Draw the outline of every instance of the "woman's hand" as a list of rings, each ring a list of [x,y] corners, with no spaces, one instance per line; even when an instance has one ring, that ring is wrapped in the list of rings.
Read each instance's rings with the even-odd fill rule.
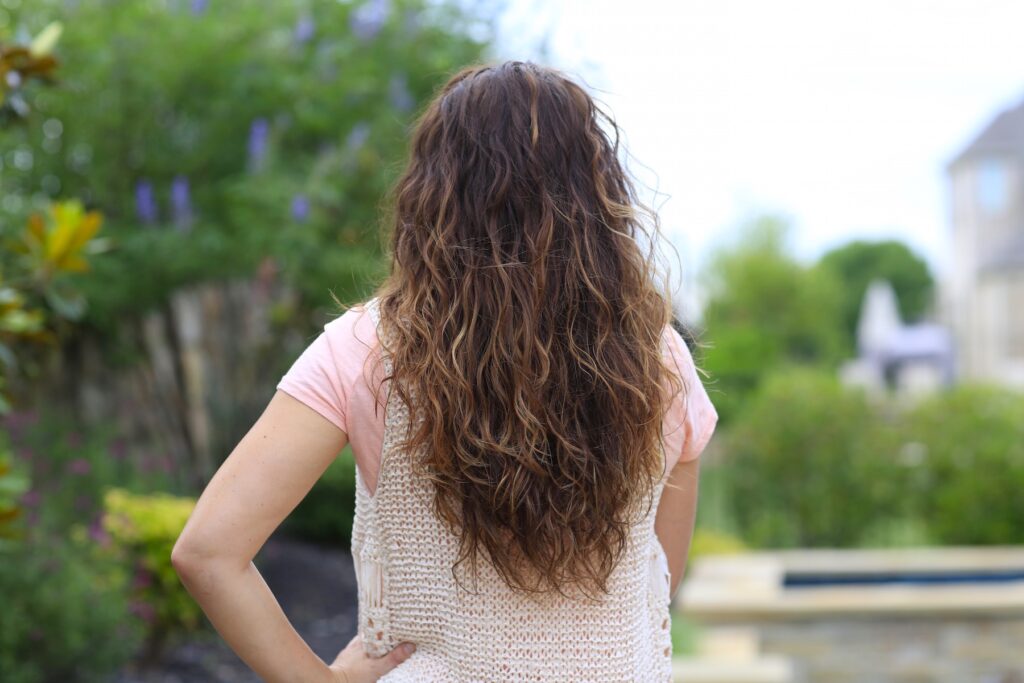
[[[337,683],[373,683],[385,674],[406,660],[415,651],[415,646],[411,643],[403,643],[394,648],[385,656],[377,658],[369,656],[364,649],[361,637],[356,635],[338,655],[330,668]]]

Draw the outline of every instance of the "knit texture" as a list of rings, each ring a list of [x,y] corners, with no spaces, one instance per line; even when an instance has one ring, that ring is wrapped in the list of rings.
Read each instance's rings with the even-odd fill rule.
[[[409,418],[409,410],[393,391],[387,401],[380,476],[372,496],[357,471],[356,513],[353,526],[352,549],[359,589],[359,630],[369,653],[381,656],[402,641],[412,641],[418,649],[407,661],[379,680],[388,683],[434,683],[575,681],[582,682],[662,682],[671,680],[670,581],[666,556],[654,532],[654,516],[664,483],[658,482],[650,514],[632,527],[627,548],[609,580],[610,593],[599,602],[551,593],[540,596],[513,593],[487,561],[479,561],[476,579],[464,571],[457,582],[452,570],[458,555],[458,538],[434,515],[432,484],[415,476],[411,457],[397,449]],[[367,307],[379,329],[378,299],[371,299]],[[381,359],[388,374],[392,368],[386,354]]]

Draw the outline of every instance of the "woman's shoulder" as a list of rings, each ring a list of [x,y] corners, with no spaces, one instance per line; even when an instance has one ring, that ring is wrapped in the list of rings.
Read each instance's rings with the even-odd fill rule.
[[[359,357],[371,354],[378,346],[377,324],[372,309],[376,304],[376,299],[371,299],[351,306],[324,325],[324,330],[329,340],[337,362],[357,361]]]

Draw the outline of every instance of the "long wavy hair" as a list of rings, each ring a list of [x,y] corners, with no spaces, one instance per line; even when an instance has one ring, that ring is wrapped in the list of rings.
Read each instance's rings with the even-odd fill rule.
[[[635,188],[620,159],[619,128],[583,88],[555,69],[515,61],[462,69],[453,76],[423,111],[413,131],[409,161],[392,196],[393,222],[383,234],[391,262],[389,276],[378,286],[383,350],[392,360],[391,388],[409,408],[412,419],[402,446],[434,489],[435,512],[460,540],[458,564],[486,559],[513,591],[563,593],[573,584],[589,596],[609,592],[608,579],[627,548],[630,526],[649,513],[655,482],[664,475],[662,417],[671,398],[686,387],[664,360],[662,347],[673,313],[668,287],[656,284],[657,215],[638,201]]]

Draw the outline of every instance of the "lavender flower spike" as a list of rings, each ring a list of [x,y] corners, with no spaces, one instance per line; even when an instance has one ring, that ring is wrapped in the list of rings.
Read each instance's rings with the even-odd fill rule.
[[[141,222],[150,225],[154,224],[157,220],[157,208],[152,185],[148,180],[142,179],[136,184],[135,195],[136,210],[137,216]]]
[[[404,74],[399,73],[394,75],[389,81],[388,90],[388,95],[391,106],[400,112],[405,113],[409,112],[415,105],[415,100],[408,87],[407,80]]]
[[[179,175],[173,179],[171,191],[171,200],[173,220],[177,228],[182,231],[188,231],[191,227],[193,217],[190,196],[189,182],[186,177]]]
[[[308,12],[302,14],[297,21],[294,31],[294,40],[300,45],[308,42],[315,36],[315,23],[313,17]]]
[[[354,35],[364,41],[373,40],[387,21],[390,10],[390,0],[367,0],[364,4],[353,11],[350,17],[350,27]]]
[[[290,208],[291,217],[298,222],[303,223],[308,220],[310,211],[310,203],[308,197],[302,194],[298,194],[293,197]]]
[[[349,152],[355,152],[362,148],[370,136],[371,128],[369,124],[365,122],[357,122],[354,126],[346,138],[345,145]]]
[[[267,120],[261,117],[254,120],[250,127],[248,146],[248,162],[250,171],[255,171],[259,170],[263,167],[267,153],[269,136],[269,124]]]

